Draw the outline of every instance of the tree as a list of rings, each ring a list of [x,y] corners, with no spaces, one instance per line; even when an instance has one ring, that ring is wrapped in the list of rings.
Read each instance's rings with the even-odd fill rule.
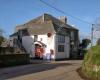
[[[0,36],[2,36],[3,32],[3,31],[4,30],[0,29]]]
[[[82,48],[86,48],[89,44],[91,41],[92,40],[85,38],[87,39],[83,39],[81,45]]]
[[[100,45],[100,38],[99,38],[96,43],[98,45]]]
[[[0,36],[0,47],[2,43],[4,41],[4,37],[2,36]]]
[[[4,30],[0,29],[0,47],[1,45],[4,40],[3,34],[2,36],[3,31]]]

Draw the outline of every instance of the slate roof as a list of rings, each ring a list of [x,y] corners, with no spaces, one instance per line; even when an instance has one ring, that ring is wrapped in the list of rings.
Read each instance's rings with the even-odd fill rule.
[[[29,28],[28,29],[29,33],[32,34],[39,34],[37,35],[41,34],[45,34],[49,32],[51,33],[55,33],[55,32],[52,22],[45,22],[41,24],[35,24]]]
[[[45,13],[44,14],[32,20],[31,20],[26,23],[22,25],[16,26],[16,32],[18,32],[18,30],[25,29],[26,28],[28,30],[29,34],[44,34],[50,32],[50,33],[55,33],[55,32],[58,32],[58,33],[64,33],[65,34],[65,33],[68,33],[69,30],[79,30],[73,27],[73,26],[70,26],[69,24],[66,24],[64,23],[58,19],[52,16],[53,16]],[[60,29],[60,31],[62,30],[62,32],[59,32],[59,29]]]

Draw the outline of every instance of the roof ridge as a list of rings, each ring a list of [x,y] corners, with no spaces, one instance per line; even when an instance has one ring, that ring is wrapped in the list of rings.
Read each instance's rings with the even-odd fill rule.
[[[29,21],[24,24],[20,25],[21,26],[29,26],[34,24],[38,24],[38,25],[43,23],[46,22],[52,21],[52,23],[56,23],[57,25],[64,26],[67,28],[68,27],[73,29],[77,29],[72,26],[59,20],[59,19],[47,13],[45,13]]]

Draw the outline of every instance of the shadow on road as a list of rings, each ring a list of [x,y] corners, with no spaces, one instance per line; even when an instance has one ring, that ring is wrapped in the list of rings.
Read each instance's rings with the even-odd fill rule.
[[[63,67],[61,66],[65,67],[63,66],[74,65],[71,63],[43,63],[41,64],[34,64],[23,66],[15,67],[11,68],[3,69],[0,70],[0,80],[3,80],[12,78],[21,76],[34,73],[40,72],[53,69],[59,67]]]

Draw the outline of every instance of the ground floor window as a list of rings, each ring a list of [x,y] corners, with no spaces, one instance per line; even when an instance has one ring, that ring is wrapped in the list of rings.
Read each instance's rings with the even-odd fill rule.
[[[58,45],[58,52],[64,52],[64,45]]]

